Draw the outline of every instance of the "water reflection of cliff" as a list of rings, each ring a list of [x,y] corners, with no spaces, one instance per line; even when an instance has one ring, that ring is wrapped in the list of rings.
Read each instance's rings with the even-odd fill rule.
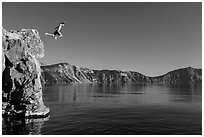
[[[120,104],[124,104],[133,105],[138,104],[153,105],[157,104],[158,105],[181,105],[186,103],[190,104],[191,103],[195,103],[200,108],[200,104],[202,92],[202,85],[192,85],[194,84],[186,85],[176,85],[154,84],[137,84],[127,83],[125,84],[67,84],[51,85],[44,87],[44,98],[45,102],[52,104],[59,105],[69,103],[101,103],[103,102],[108,103],[108,102]]]
[[[143,84],[61,84],[57,85],[51,85],[44,87],[44,98],[45,102],[56,102],[60,103],[73,102],[92,102],[94,98],[92,97],[113,97],[122,94],[143,94],[145,85]]]
[[[3,117],[2,120],[2,134],[5,135],[37,135],[41,134],[41,129],[44,123],[44,122],[49,120],[49,117],[45,118],[31,119],[22,119],[7,117]]]
[[[202,94],[202,85],[200,84],[181,84],[179,85],[169,85],[169,90],[168,88],[169,94],[173,95],[172,96],[172,100],[175,101],[180,101],[184,102],[182,101],[189,102],[196,102],[194,101],[199,102],[197,101],[202,99],[200,98]]]

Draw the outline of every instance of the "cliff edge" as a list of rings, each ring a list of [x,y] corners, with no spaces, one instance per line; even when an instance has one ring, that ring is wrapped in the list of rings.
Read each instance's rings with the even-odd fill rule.
[[[37,59],[44,57],[44,48],[43,43],[40,38],[38,31],[33,29],[23,29],[20,31],[7,31],[2,27],[2,106],[2,110],[3,115],[19,115],[27,117],[45,117],[49,114],[50,110],[44,105],[42,97],[42,87],[40,78],[41,76],[41,69]]]

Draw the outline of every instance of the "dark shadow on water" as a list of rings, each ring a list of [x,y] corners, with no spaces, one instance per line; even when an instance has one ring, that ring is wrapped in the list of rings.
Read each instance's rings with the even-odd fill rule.
[[[2,134],[5,135],[37,135],[41,134],[41,129],[44,123],[44,122],[49,120],[49,117],[45,118],[31,119],[21,119],[9,117],[3,117],[2,120]]]

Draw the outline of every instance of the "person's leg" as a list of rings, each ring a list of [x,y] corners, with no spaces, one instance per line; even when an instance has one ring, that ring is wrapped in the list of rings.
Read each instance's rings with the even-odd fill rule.
[[[62,37],[62,33],[60,31],[58,37],[58,38],[61,37]]]
[[[54,34],[46,33],[44,34],[47,35],[54,37]]]
[[[58,35],[55,35],[55,40],[58,40],[56,39],[62,37],[62,36],[61,32],[58,31]]]

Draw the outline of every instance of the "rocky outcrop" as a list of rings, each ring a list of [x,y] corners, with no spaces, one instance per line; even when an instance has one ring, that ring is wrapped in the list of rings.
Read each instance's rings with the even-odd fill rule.
[[[4,115],[15,115],[29,117],[43,117],[48,115],[50,110],[44,105],[42,97],[42,87],[40,78],[41,76],[41,69],[37,59],[44,57],[44,52],[43,43],[40,38],[38,31],[33,29],[23,29],[20,31],[9,31],[9,32],[2,28],[2,63],[3,61],[2,68],[2,103],[3,107],[2,107]]]
[[[201,69],[191,68],[192,67],[184,68],[180,69],[169,72],[166,74],[161,76],[155,77],[149,77],[137,72],[130,71],[108,70],[94,70],[86,68],[82,68],[66,63],[61,63],[57,64],[44,66],[40,67],[42,68],[42,74],[44,83],[72,83],[70,82],[79,83],[87,82],[90,83],[125,83],[129,82],[138,83],[144,83],[175,84],[195,84],[202,83],[202,71]]]

